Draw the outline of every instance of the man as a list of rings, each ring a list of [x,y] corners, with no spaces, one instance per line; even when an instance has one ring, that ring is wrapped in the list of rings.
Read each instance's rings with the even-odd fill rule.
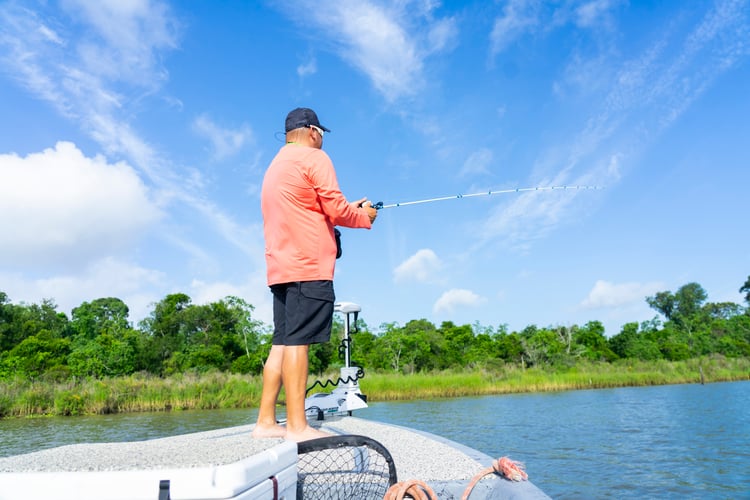
[[[263,387],[257,423],[252,433],[253,437],[280,437],[299,442],[328,435],[309,426],[306,418],[304,404],[308,372],[308,354],[310,344],[326,342],[330,339],[334,302],[333,277],[337,249],[333,226],[370,229],[378,212],[364,199],[349,203],[340,191],[332,162],[322,148],[324,133],[331,131],[321,125],[315,112],[308,108],[296,108],[288,114],[285,125],[286,142],[267,169],[262,186],[261,205],[264,221],[265,251],[267,267],[267,280],[273,294],[274,331],[272,345],[263,373]],[[277,424],[275,409],[281,385],[285,388],[287,416],[286,428]]]

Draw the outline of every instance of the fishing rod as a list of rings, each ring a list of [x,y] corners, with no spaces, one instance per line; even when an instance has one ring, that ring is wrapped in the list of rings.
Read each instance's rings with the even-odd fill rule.
[[[563,185],[561,186],[547,186],[518,188],[499,190],[492,190],[469,194],[462,194],[412,201],[396,203],[386,205],[381,201],[371,205],[378,210],[382,209],[435,202],[448,200],[500,194],[516,193],[538,191],[565,190],[579,190],[604,189],[600,186],[580,185]]]

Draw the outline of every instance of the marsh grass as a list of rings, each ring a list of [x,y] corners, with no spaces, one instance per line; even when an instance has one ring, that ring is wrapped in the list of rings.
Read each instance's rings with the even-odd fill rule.
[[[500,394],[691,383],[708,382],[750,380],[750,359],[713,356],[677,362],[657,361],[652,362],[627,360],[611,364],[582,362],[567,368],[535,368],[525,369],[508,365],[490,369],[475,369],[463,372],[441,372],[406,374],[368,372],[358,383],[370,401],[404,400]],[[195,409],[241,408],[258,407],[262,384],[262,377],[216,372],[201,374],[189,373],[163,378],[142,374],[103,380],[88,379],[59,382],[31,381],[19,378],[0,381],[0,417],[13,417],[55,415],[64,416],[140,412],[173,411]],[[337,379],[339,373],[328,373],[319,379]],[[310,385],[318,378],[311,377]]]
[[[572,367],[564,369],[536,368],[525,369],[507,366],[503,369],[491,371],[479,370],[461,373],[447,372],[408,375],[387,373],[379,374],[368,374],[359,384],[370,401],[403,400],[442,397],[448,397],[587,389],[691,383],[701,383],[701,370],[704,382],[750,380],[750,359],[713,356],[705,358],[678,362],[658,361],[628,361],[614,364],[582,362]]]

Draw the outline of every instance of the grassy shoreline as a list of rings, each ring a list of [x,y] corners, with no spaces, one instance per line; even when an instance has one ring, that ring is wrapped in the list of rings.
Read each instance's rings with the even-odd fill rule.
[[[477,369],[472,371],[404,374],[367,372],[359,385],[370,401],[406,400],[501,394],[690,383],[750,380],[750,358],[710,357],[676,362],[658,361],[653,362],[627,361],[613,364],[601,363],[581,363],[569,368],[535,368],[527,369],[505,366],[495,370]],[[205,374],[184,374],[167,378],[139,375],[101,380],[90,379],[55,383],[17,379],[0,381],[0,418],[85,415],[117,413],[171,411],[196,409],[247,408],[258,407],[262,383],[261,377],[216,372]],[[339,373],[330,373],[320,379],[337,378]],[[311,376],[311,383],[318,378]]]

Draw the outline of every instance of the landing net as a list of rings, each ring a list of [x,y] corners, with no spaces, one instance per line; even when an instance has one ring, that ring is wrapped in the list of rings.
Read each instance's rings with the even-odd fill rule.
[[[389,452],[382,444],[365,436],[353,435],[345,435],[320,438],[303,442],[298,444],[298,471],[297,498],[307,500],[333,500],[337,499],[348,500],[353,499],[364,500],[373,499],[382,500],[389,487],[397,482],[395,464]]]

